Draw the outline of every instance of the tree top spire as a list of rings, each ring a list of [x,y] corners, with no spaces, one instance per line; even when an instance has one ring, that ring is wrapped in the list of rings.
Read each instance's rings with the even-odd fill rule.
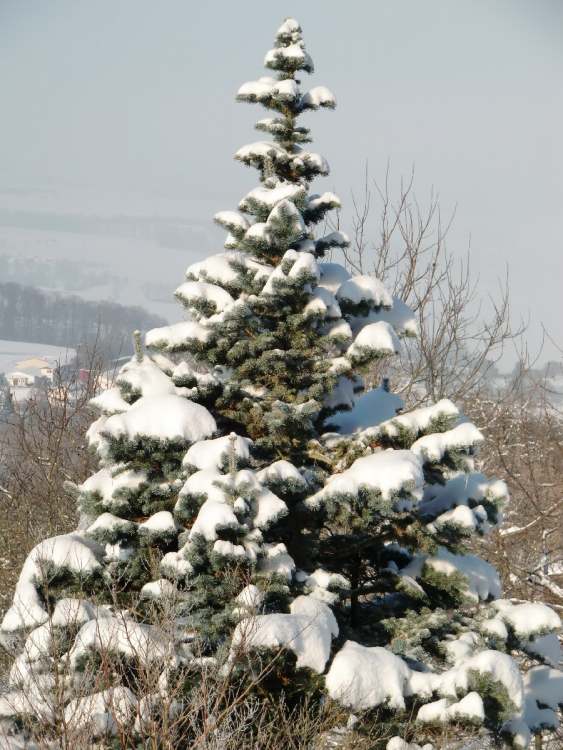
[[[244,146],[236,152],[235,158],[260,170],[262,184],[274,176],[276,181],[307,184],[319,175],[327,175],[330,169],[322,156],[303,149],[303,145],[311,141],[309,128],[297,125],[297,119],[304,111],[322,108],[335,109],[336,99],[330,90],[323,86],[317,86],[303,93],[296,73],[301,70],[312,74],[314,67],[312,59],[305,48],[300,24],[293,18],[286,18],[276,33],[274,47],[267,52],[264,61],[264,66],[277,73],[277,77],[263,76],[256,80],[244,83],[237,92],[237,100],[250,103],[260,103],[277,116],[260,119],[256,125],[256,129],[269,134],[273,137],[273,143],[261,141]]]
[[[293,77],[298,70],[303,70],[309,73],[314,72],[314,64],[312,59],[305,49],[305,45],[302,36],[302,30],[298,22],[293,18],[286,18],[276,32],[275,45],[266,55],[264,61],[264,66],[278,72],[281,79]]]

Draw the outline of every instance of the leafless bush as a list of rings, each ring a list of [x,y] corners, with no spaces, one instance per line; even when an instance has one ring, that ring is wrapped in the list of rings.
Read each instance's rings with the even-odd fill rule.
[[[519,598],[545,601],[563,610],[563,421],[543,383],[518,372],[500,392],[479,395],[466,405],[466,410],[475,421],[487,438],[487,448],[480,459],[481,468],[487,473],[503,477],[508,483],[511,494],[511,501],[506,511],[506,520],[502,529],[494,535],[487,547],[487,552],[503,575],[507,595]]]
[[[65,629],[54,626],[52,620],[45,625],[48,635],[33,642],[28,641],[11,672],[12,690],[2,696],[5,714],[12,710],[20,716],[20,726],[32,747],[49,748],[137,747],[142,736],[142,747],[156,750],[190,748],[206,750],[264,749],[273,750],[283,746],[297,750],[311,749],[323,733],[343,721],[344,712],[338,706],[313,700],[292,707],[280,692],[273,696],[264,685],[275,677],[283,655],[281,650],[252,663],[259,669],[247,671],[242,679],[235,674],[243,658],[240,652],[237,660],[228,660],[225,654],[212,658],[201,656],[196,642],[181,642],[174,613],[176,601],[170,600],[157,602],[152,613],[156,625],[144,626],[142,638],[130,614],[113,610],[91,623],[96,627],[95,639],[80,641],[81,621],[69,618]],[[17,727],[8,720],[0,728],[0,748],[2,744]],[[82,659],[82,672],[76,673],[77,658]],[[76,643],[90,646],[81,652]]]
[[[63,490],[65,480],[82,481],[95,469],[95,459],[86,449],[84,435],[94,415],[87,404],[99,387],[103,369],[101,360],[93,350],[83,362],[81,373],[77,368],[63,376],[57,375],[53,382],[38,388],[32,398],[16,407],[16,412],[0,424],[0,510],[4,543],[0,555],[0,609],[4,609],[11,594],[19,570],[27,554],[34,545],[46,537],[64,533],[76,527],[76,509],[74,503]]]
[[[117,611],[117,605],[95,621],[95,639],[81,640],[83,622],[71,605],[65,629],[46,622],[47,637],[28,642],[10,674],[15,687],[2,697],[22,719],[17,727],[9,721],[0,724],[0,747],[14,729],[23,730],[29,745],[39,750],[142,747],[153,750],[277,750],[283,746],[295,750],[383,750],[390,738],[396,734],[397,725],[385,707],[354,715],[326,697],[321,699],[311,690],[309,696],[291,705],[291,686],[284,665],[289,653],[283,649],[250,653],[247,643],[242,639],[234,656],[219,652],[213,659],[202,655],[196,640],[181,642],[174,613],[177,602],[171,598],[154,603],[147,639],[140,638],[130,613]],[[460,726],[423,728],[415,724],[416,706],[399,719],[404,734],[434,742],[435,747],[459,749],[467,738],[475,736],[475,729]],[[251,616],[247,622],[249,636],[255,627]],[[76,672],[77,658],[81,659],[81,672]],[[112,629],[104,628],[111,617]],[[240,666],[246,667],[241,677]]]
[[[448,249],[446,241],[454,216],[443,219],[438,198],[431,193],[427,207],[420,206],[414,191],[414,171],[407,182],[401,181],[397,195],[393,196],[389,167],[382,185],[371,179],[367,166],[360,196],[353,195],[352,239],[350,247],[343,250],[345,263],[355,273],[374,274],[385,282],[390,290],[413,310],[419,329],[417,340],[406,344],[398,364],[384,364],[373,374],[376,381],[382,374],[391,375],[394,390],[398,390],[409,405],[415,406],[428,397],[435,401],[446,396],[455,400],[464,398],[478,390],[510,343],[518,339],[524,329],[512,327],[509,294],[508,277],[500,284],[497,297],[489,297],[486,314],[478,286],[479,281],[471,268],[469,248],[464,258],[458,258]]]

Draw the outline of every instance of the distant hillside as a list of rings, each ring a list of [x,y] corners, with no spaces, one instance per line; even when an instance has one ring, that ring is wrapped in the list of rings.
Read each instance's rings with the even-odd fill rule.
[[[65,294],[79,292],[99,285],[108,284],[112,279],[108,269],[96,263],[65,259],[14,256],[6,254],[0,254],[0,268],[2,268],[2,283],[14,283],[22,285],[51,289]]]
[[[166,324],[164,319],[139,307],[132,307],[106,301],[88,301],[74,295],[64,295],[14,283],[0,283],[0,338],[12,341],[30,341],[75,349],[82,345],[92,344],[96,340],[101,343],[105,354],[115,356],[131,349],[131,333],[137,328],[143,330]]]

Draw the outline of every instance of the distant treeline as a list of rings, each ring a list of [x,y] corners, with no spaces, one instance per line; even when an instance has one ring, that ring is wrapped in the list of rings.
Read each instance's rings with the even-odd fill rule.
[[[79,292],[95,286],[107,284],[113,280],[110,273],[100,265],[93,263],[87,263],[64,259],[56,259],[33,257],[21,257],[4,254],[0,254],[0,268],[3,283],[11,282],[24,285],[38,286],[55,290],[65,293]]]
[[[136,329],[144,330],[166,324],[163,319],[139,307],[125,306],[107,301],[88,301],[74,295],[63,295],[53,292],[46,292],[31,286],[0,282],[0,339],[34,342],[77,349],[82,346],[91,346],[95,341],[107,357],[114,357],[131,351],[131,334]]]
[[[0,207],[0,226],[4,226],[46,231],[65,232],[114,237],[138,237],[151,238],[162,247],[185,250],[191,247],[209,247],[209,238],[206,230],[207,222],[202,227],[200,222],[171,217],[118,215],[114,216],[103,216],[76,214],[59,214],[42,211],[10,211]]]

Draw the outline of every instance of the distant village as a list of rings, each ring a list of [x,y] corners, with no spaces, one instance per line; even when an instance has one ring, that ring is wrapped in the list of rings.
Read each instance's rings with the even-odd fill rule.
[[[38,351],[37,355],[26,356],[11,363],[13,366],[0,373],[0,414],[12,411],[15,404],[22,404],[40,392],[44,392],[57,380],[62,381],[68,379],[71,370],[74,370],[74,354],[71,361],[62,363],[60,359],[53,356],[46,355]],[[6,367],[6,361],[2,367]]]
[[[80,362],[75,350],[47,345],[0,340],[0,418],[5,417],[22,408],[31,399],[47,399],[52,402],[62,399],[71,401],[83,396],[85,388],[91,388],[93,373]],[[110,386],[113,382],[115,371],[128,356],[105,359],[106,372],[101,372],[97,367],[95,387],[102,389]]]
[[[80,367],[74,350],[59,350],[55,347],[14,342],[0,341],[0,417],[8,416],[18,407],[23,407],[28,400],[39,398],[57,399],[59,391],[65,390],[65,398],[76,398],[88,384],[91,376],[90,370]],[[109,376],[101,378],[105,383]]]

